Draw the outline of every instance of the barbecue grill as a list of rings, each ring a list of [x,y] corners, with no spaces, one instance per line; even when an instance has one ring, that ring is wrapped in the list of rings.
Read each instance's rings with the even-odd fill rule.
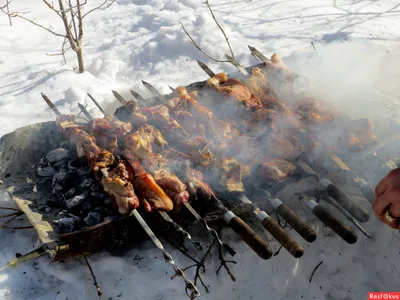
[[[58,201],[54,181],[48,179],[55,174],[49,176],[37,173],[40,161],[55,149],[72,150],[61,159],[55,160],[55,164],[68,161],[77,161],[76,154],[66,138],[59,130],[55,122],[45,122],[24,127],[2,137],[0,141],[0,175],[11,198],[26,216],[37,232],[43,247],[42,252],[48,254],[53,261],[64,260],[78,255],[119,248],[137,246],[148,237],[149,233],[143,230],[142,218],[156,236],[167,237],[173,234],[186,234],[185,238],[190,239],[190,234],[185,229],[189,224],[198,221],[207,227],[214,238],[219,239],[217,233],[213,233],[210,227],[226,225],[228,211],[244,220],[244,226],[250,226],[258,236],[246,237],[254,233],[249,231],[244,231],[243,227],[232,227],[257,252],[254,240],[260,236],[265,238],[265,232],[256,219],[261,219],[263,227],[297,259],[303,255],[297,243],[313,242],[321,232],[332,230],[350,245],[357,241],[357,235],[344,219],[349,220],[368,237],[370,237],[360,223],[368,222],[368,214],[374,195],[370,184],[373,180],[368,172],[364,174],[360,165],[349,159],[351,153],[337,153],[340,157],[327,151],[321,154],[322,159],[316,160],[314,164],[304,163],[303,158],[296,158],[300,171],[287,178],[282,182],[270,184],[267,189],[251,188],[244,193],[227,193],[216,191],[220,202],[192,201],[192,207],[187,210],[172,211],[165,214],[141,213],[137,220],[131,216],[117,216],[99,219],[92,227],[85,218],[85,225],[77,230],[60,231],[60,216],[67,214],[65,208],[53,204]],[[166,95],[159,94],[148,82],[142,82],[155,96],[145,100],[133,90],[132,96],[148,108],[176,96],[176,91]],[[233,58],[228,57],[232,64],[239,69],[239,73],[228,74],[228,78],[237,78],[241,80],[250,74],[253,67],[264,68],[266,62],[244,69]],[[386,161],[374,156],[375,161],[382,167],[381,172],[398,166],[395,161]],[[190,84],[186,88],[187,92],[200,91],[207,88],[207,81]],[[283,217],[295,230],[288,231],[276,226],[275,215],[278,221]],[[204,63],[198,62],[202,69],[211,77],[215,75]],[[123,105],[128,102],[115,91],[114,95]],[[331,206],[329,212],[319,199],[326,199]],[[233,255],[234,250],[220,240],[221,245]],[[254,48],[250,48],[255,55],[267,59]],[[86,117],[92,118],[85,109],[81,108]],[[368,152],[367,148],[360,152],[365,157]],[[281,80],[278,73],[277,82]],[[290,73],[291,78],[297,77]],[[273,246],[275,241],[269,241]],[[317,233],[314,238],[313,231]]]

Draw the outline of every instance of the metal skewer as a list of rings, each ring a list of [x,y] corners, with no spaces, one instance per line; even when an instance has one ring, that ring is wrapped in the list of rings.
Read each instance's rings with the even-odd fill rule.
[[[204,63],[198,60],[197,61],[198,65],[210,76],[208,77],[212,77],[215,76],[215,73]]]
[[[157,209],[157,211],[165,221],[169,222],[173,227],[176,231],[180,232],[184,238],[191,240],[191,238],[190,234],[186,231],[177,223],[165,212],[159,211]],[[90,114],[82,104],[78,103],[79,108],[80,108],[83,113],[89,120],[93,120],[93,118]]]
[[[183,278],[187,288],[191,291],[192,295],[196,296],[200,296],[200,293],[195,285],[191,281],[187,279],[182,269],[176,265],[172,257],[164,248],[160,240],[156,237],[154,233],[144,220],[136,209],[131,212],[132,217],[133,215],[149,237],[155,245],[163,254],[165,261],[172,266],[176,274],[177,275]],[[50,101],[48,97],[42,93],[43,98],[49,105],[56,114],[56,115],[60,116],[61,114],[51,101]],[[106,169],[102,168],[100,170],[104,176],[108,176],[108,173]]]
[[[269,259],[272,255],[272,251],[266,242],[260,238],[258,234],[248,225],[239,217],[235,215],[232,211],[228,210],[219,199],[214,196],[213,200],[216,206],[225,212],[224,217],[225,222],[237,233],[241,236],[244,241],[263,259]],[[144,82],[145,87],[155,94],[160,101],[165,102],[165,96],[160,94],[150,83]]]
[[[205,227],[212,237],[215,238],[222,248],[223,247],[231,256],[235,256],[236,252],[232,247],[225,243],[221,241],[221,240],[218,234],[214,229],[210,228],[208,224],[205,219],[201,217],[191,205],[190,203],[186,202],[185,201],[184,205],[188,210],[203,227]],[[126,100],[120,95],[117,92],[113,91],[114,96],[116,96],[115,98],[122,104],[126,103]],[[132,95],[134,94],[133,92]]]
[[[241,74],[245,76],[248,76],[249,74],[245,69],[244,67],[240,65],[238,61],[234,58],[226,54],[227,55],[225,55],[229,62],[238,69]]]

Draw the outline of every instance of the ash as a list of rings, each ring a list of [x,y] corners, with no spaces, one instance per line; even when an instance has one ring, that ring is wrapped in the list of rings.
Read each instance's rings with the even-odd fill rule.
[[[89,168],[86,159],[77,158],[76,152],[66,145],[62,147],[54,149],[39,161],[37,168],[37,174],[42,177],[47,178],[51,184],[53,197],[47,201],[45,209],[46,214],[52,210],[56,210],[60,211],[53,222],[58,228],[60,233],[67,233],[79,230],[87,227],[94,226],[104,221],[111,220],[117,218],[117,212],[113,209],[110,197],[103,191],[101,186],[95,178],[93,173]]]

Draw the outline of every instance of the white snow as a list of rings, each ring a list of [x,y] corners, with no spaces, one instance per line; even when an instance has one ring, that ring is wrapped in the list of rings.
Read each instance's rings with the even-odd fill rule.
[[[70,50],[67,54],[67,65],[63,64],[62,57],[45,55],[59,52],[62,40],[20,19],[14,19],[12,28],[4,14],[0,16],[0,136],[25,125],[54,119],[54,115],[41,98],[40,93],[46,93],[64,114],[77,109],[77,102],[88,104],[93,114],[101,115],[84,96],[88,91],[104,106],[110,109],[117,106],[110,90],[117,90],[123,95],[129,95],[129,89],[133,89],[145,96],[150,95],[141,84],[142,79],[151,83],[162,92],[169,92],[168,86],[183,85],[208,78],[196,63],[196,59],[202,60],[214,71],[234,72],[233,66],[211,61],[191,45],[179,23],[180,20],[199,45],[212,56],[222,59],[229,49],[203,1],[187,0],[144,0],[138,1],[119,0],[105,11],[98,11],[87,17],[84,30],[84,55],[87,72],[77,75],[75,54]],[[256,0],[209,1],[216,16],[228,36],[237,59],[245,66],[255,63],[246,46],[251,45],[269,55],[276,51],[282,56],[287,56],[291,66],[311,79],[311,92],[334,103],[341,109],[355,116],[379,117],[384,109],[383,101],[378,91],[391,95],[396,102],[400,93],[398,82],[400,66],[399,52],[400,4],[396,1],[352,1],[294,0],[278,1]],[[210,290],[209,295],[198,285],[204,299],[367,299],[368,291],[398,291],[400,287],[400,235],[372,218],[365,226],[375,239],[371,241],[359,234],[359,241],[354,245],[349,245],[320,227],[319,239],[312,244],[305,243],[292,231],[293,235],[305,248],[305,255],[297,261],[285,251],[267,261],[262,261],[228,230],[224,231],[227,239],[234,239],[237,265],[231,265],[237,282],[231,281],[224,270],[217,276],[218,259],[215,255],[207,263],[207,272],[203,277]],[[181,279],[170,280],[173,271],[149,242],[139,248],[135,248],[122,255],[103,253],[88,256],[104,294],[103,299],[187,299]],[[25,299],[97,299],[96,290],[82,258],[60,263],[50,263],[46,256],[28,263],[0,272],[0,298],[16,300]],[[40,245],[33,229],[13,231],[0,229],[0,266],[5,264],[18,253],[25,253]],[[55,31],[62,31],[62,25],[55,13],[47,9],[41,1],[14,0],[9,6],[12,11],[30,11],[29,17]],[[183,267],[191,264],[190,260],[167,245],[178,265]],[[1,191],[1,206],[12,205],[11,200]],[[319,261],[323,261],[310,284],[309,277]],[[194,269],[185,272],[193,279]],[[276,243],[271,242],[272,248],[277,249]],[[95,0],[90,5],[102,2]]]

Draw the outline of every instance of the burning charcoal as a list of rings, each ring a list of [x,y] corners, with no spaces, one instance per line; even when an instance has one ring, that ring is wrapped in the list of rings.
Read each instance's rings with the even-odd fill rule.
[[[91,187],[93,181],[91,180],[93,179],[87,178],[80,184],[80,187],[84,188],[88,188]]]
[[[101,206],[102,207],[97,207],[93,210],[100,215],[102,218],[105,214],[105,208]]]
[[[73,187],[65,193],[64,196],[68,199],[72,198],[76,193],[76,188]]]
[[[85,201],[81,204],[80,213],[81,215],[85,215],[91,210],[92,206],[91,202],[89,201]]]
[[[69,214],[70,217],[75,219],[76,223],[83,223],[84,219],[81,217],[71,214]]]
[[[74,218],[62,218],[58,221],[56,221],[58,225],[61,232],[64,233],[72,232],[74,229],[76,223],[76,219]]]
[[[51,210],[51,208],[47,206],[46,206],[44,211],[46,212],[44,213],[49,213]]]
[[[90,188],[92,192],[98,192],[100,189],[100,185],[97,183],[93,183]]]
[[[37,166],[37,172],[38,176],[45,177],[50,177],[54,175],[56,171],[49,163],[45,158],[42,158]]]
[[[52,192],[53,194],[57,194],[61,192],[61,190],[62,192],[64,188],[60,185],[58,184],[56,184],[53,188]]]
[[[63,159],[63,160],[58,161],[52,164],[53,167],[57,169],[66,168],[68,164],[68,160],[67,159]]]
[[[69,199],[66,201],[66,205],[69,209],[73,209],[73,208],[77,207],[82,204],[82,202],[86,199],[86,195],[82,194],[83,195],[79,195],[72,197],[74,198]]]
[[[90,212],[84,220],[87,225],[90,226],[94,226],[101,222],[100,221],[101,218],[99,213],[94,212]]]
[[[94,198],[99,200],[103,200],[107,197],[106,196],[103,192],[91,192],[90,195]]]
[[[67,174],[66,170],[62,169],[62,170],[56,172],[53,177],[52,185],[55,186],[57,184],[63,185],[67,179]]]
[[[67,158],[69,154],[69,151],[63,148],[56,148],[48,153],[46,156],[46,158],[49,162],[50,163],[54,163],[62,160]]]

